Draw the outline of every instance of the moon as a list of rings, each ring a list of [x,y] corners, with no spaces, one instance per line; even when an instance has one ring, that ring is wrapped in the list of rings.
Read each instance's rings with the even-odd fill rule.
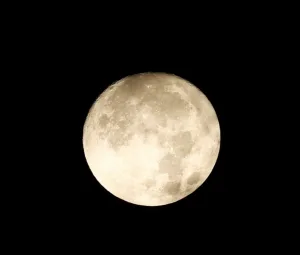
[[[173,203],[184,198],[201,186],[211,173],[217,160],[220,148],[220,126],[215,110],[206,96],[195,86],[186,80],[176,75],[164,73],[142,73],[125,77],[111,85],[97,98],[89,111],[83,127],[83,148],[87,163],[94,176],[103,187],[116,197],[133,204],[147,206],[159,206]]]

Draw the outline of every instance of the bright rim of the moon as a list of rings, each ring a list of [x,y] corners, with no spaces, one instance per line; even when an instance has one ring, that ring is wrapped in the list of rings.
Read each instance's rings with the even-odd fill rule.
[[[182,199],[196,190],[208,177],[216,163],[220,147],[220,127],[216,113],[212,105],[204,94],[196,87],[187,81],[177,76],[164,73],[144,73],[126,77],[108,87],[98,98],[91,108],[85,122],[83,132],[83,144],[86,160],[94,176],[103,187],[118,198],[134,204],[148,206],[158,206],[172,203]]]

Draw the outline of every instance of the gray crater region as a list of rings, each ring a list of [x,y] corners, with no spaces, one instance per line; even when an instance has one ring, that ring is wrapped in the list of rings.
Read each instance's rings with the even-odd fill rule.
[[[186,80],[174,75],[162,73],[144,73],[126,77],[108,87],[98,98],[89,111],[83,129],[83,144],[86,160],[94,176],[105,189],[115,196],[130,203],[148,206],[156,206],[170,204],[182,199],[196,190],[208,177],[217,161],[220,145],[220,129],[218,119],[215,110],[205,95],[197,88]]]

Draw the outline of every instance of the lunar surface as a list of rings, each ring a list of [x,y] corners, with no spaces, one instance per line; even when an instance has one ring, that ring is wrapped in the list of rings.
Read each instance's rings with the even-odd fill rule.
[[[109,86],[98,98],[91,108],[85,122],[83,132],[83,146],[86,159],[90,169],[97,180],[105,189],[115,196],[130,203],[147,206],[158,206],[173,203],[186,197],[200,187],[210,174],[217,160],[220,147],[220,128],[216,112],[207,97],[196,87],[189,82],[177,76],[163,73],[143,73],[126,77]]]

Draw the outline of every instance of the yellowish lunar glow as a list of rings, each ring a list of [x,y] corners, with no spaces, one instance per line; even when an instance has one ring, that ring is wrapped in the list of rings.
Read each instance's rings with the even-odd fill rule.
[[[104,188],[117,197],[128,202],[139,205],[152,206],[164,205],[178,201],[195,191],[207,178],[215,165],[218,156],[220,145],[220,127],[215,110],[205,95],[197,88],[187,81],[177,76],[163,73],[144,73],[126,77],[107,88],[98,98],[91,108],[86,119],[83,132],[83,144],[86,160],[94,176]]]

